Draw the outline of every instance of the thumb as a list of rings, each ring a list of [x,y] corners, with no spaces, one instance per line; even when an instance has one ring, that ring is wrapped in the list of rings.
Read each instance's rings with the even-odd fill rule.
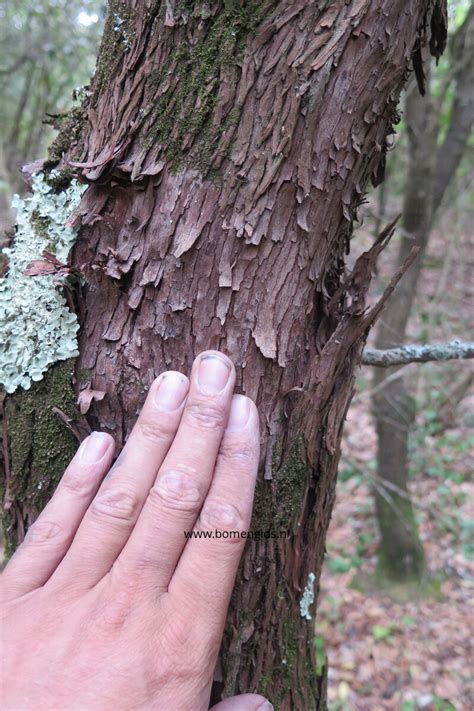
[[[242,694],[244,695],[235,696],[224,700],[212,707],[211,711],[273,711],[274,708],[272,704],[261,695],[253,694]]]

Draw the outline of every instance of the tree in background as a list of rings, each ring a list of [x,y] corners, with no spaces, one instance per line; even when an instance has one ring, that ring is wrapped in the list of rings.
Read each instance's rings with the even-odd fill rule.
[[[6,210],[12,192],[22,190],[24,183],[19,172],[22,165],[41,156],[52,139],[53,133],[46,122],[47,114],[53,114],[56,118],[50,116],[49,122],[60,123],[62,113],[70,104],[72,91],[88,83],[94,67],[95,56],[102,24],[99,20],[100,0],[39,0],[33,4],[28,1],[20,0],[16,2],[0,2],[1,25],[0,36],[0,89],[2,96],[0,119],[2,134],[0,146],[0,170],[1,192],[3,196],[2,213]]]
[[[281,711],[325,709],[325,677],[315,675],[313,611],[333,501],[343,420],[353,391],[354,374],[368,330],[395,284],[396,277],[378,305],[365,306],[374,262],[392,230],[388,228],[348,274],[344,263],[354,218],[369,180],[382,179],[386,142],[414,50],[417,58],[430,14],[432,52],[439,56],[445,41],[445,6],[436,0],[338,0],[316,3],[268,0],[261,2],[111,2],[91,91],[65,122],[41,174],[33,179],[36,193],[22,205],[18,244],[61,241],[62,254],[66,249],[58,217],[83,194],[67,230],[81,226],[68,266],[45,255],[8,276],[10,287],[28,291],[28,279],[49,289],[53,280],[73,274],[80,284],[74,304],[81,327],[78,360],[50,363],[75,352],[75,320],[56,301],[52,320],[45,306],[43,327],[31,328],[37,310],[19,298],[26,327],[13,323],[4,353],[9,392],[35,381],[29,389],[16,392],[6,403],[6,535],[11,548],[20,539],[57,482],[78,437],[91,426],[110,431],[120,446],[131,429],[146,390],[157,373],[171,366],[186,371],[196,353],[206,348],[224,348],[236,363],[239,389],[256,400],[262,417],[262,460],[253,524],[256,530],[291,531],[291,536],[249,541],[232,600],[213,697],[257,689],[272,698]],[[55,343],[51,336],[63,327],[68,337]]]
[[[406,337],[407,325],[415,299],[426,250],[439,207],[464,154],[471,131],[474,117],[474,7],[470,6],[462,24],[450,37],[448,58],[438,81],[434,72],[426,71],[426,93],[423,97],[413,83],[407,94],[405,116],[409,145],[409,159],[404,191],[402,222],[403,231],[397,264],[402,264],[413,247],[419,248],[418,257],[385,309],[378,328],[375,346],[384,349],[402,344]],[[409,461],[408,442],[416,411],[414,398],[409,391],[405,377],[388,377],[386,369],[376,369],[374,379],[373,409],[378,439],[377,462],[377,477],[375,488],[376,511],[381,537],[379,552],[379,571],[383,578],[420,583],[425,575],[425,559],[407,486]],[[450,106],[448,117],[444,116],[447,101]]]

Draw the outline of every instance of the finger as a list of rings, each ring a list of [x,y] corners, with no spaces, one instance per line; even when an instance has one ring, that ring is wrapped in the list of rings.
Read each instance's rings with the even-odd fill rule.
[[[130,535],[156,476],[177,431],[189,385],[187,378],[180,373],[169,371],[158,377],[152,385],[136,424],[121,454],[86,513],[69,552],[58,571],[56,576],[74,576],[81,586],[90,587],[97,583],[109,571]]]
[[[184,604],[192,590],[193,615],[205,619],[209,636],[207,643],[220,639],[223,632],[227,609],[239,562],[246,539],[241,534],[249,531],[259,456],[259,435],[258,416],[254,402],[243,396],[234,396],[229,422],[218,457],[213,480],[192,536],[187,542],[169,586],[169,592],[173,600],[180,600]]]
[[[257,694],[243,694],[226,699],[212,707],[210,711],[273,711],[274,707],[265,697]]]
[[[109,469],[114,453],[113,439],[109,434],[94,432],[84,440],[65,472],[63,477],[52,498],[28,532],[24,541],[8,564],[2,577],[5,595],[9,598],[20,596],[43,585],[50,577],[68,550],[79,525],[105,474]]]
[[[235,378],[234,366],[227,357],[215,351],[209,351],[199,355],[193,365],[189,394],[177,434],[162,466],[135,528],[117,563],[116,574],[122,570],[125,576],[135,575],[138,568],[142,587],[154,591],[166,589],[185,543],[183,532],[194,525],[211,481],[218,451],[228,418]]]

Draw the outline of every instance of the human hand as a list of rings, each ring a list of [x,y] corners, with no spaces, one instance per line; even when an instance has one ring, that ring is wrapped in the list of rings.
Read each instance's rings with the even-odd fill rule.
[[[259,450],[258,415],[253,401],[243,396],[233,396],[235,373],[231,360],[216,351],[201,353],[194,363],[190,380],[178,372],[166,372],[154,381],[138,420],[120,456],[103,482],[115,455],[112,436],[94,432],[80,446],[52,498],[5,569],[2,578],[2,709],[10,711],[115,711],[145,709],[164,711],[203,711],[208,708],[211,686],[231,592],[245,540],[240,538],[186,538],[184,531],[244,531],[249,529]],[[267,711],[273,707],[260,695],[248,694],[220,702],[214,711]]]

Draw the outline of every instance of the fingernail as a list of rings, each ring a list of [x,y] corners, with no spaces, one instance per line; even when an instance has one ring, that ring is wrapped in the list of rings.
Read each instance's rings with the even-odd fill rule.
[[[244,428],[248,421],[250,413],[250,400],[246,397],[242,395],[235,395],[232,400],[227,429],[229,431],[237,431]]]
[[[274,711],[274,707],[269,701],[265,701],[258,707],[257,711]]]
[[[178,373],[170,372],[164,374],[159,382],[155,397],[155,402],[161,409],[168,410],[176,410],[181,406],[188,392],[188,381],[184,376]]]
[[[82,443],[79,450],[80,461],[84,464],[88,465],[96,463],[102,458],[109,448],[111,441],[109,436],[101,432],[92,432]]]
[[[223,358],[214,354],[203,354],[200,358],[197,380],[200,389],[209,394],[218,394],[224,389],[228,381],[231,371],[231,365]]]

